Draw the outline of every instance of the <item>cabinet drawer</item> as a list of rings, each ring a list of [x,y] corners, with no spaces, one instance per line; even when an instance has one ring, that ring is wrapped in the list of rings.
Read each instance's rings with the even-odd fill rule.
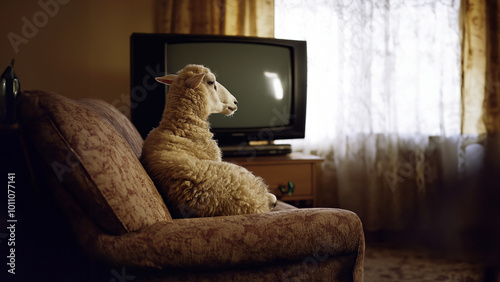
[[[313,179],[312,165],[307,163],[302,164],[262,165],[245,165],[245,167],[256,175],[262,177],[269,186],[272,193],[278,196],[283,195],[279,189],[280,186],[287,185],[290,180],[294,182],[295,188],[292,197],[297,196],[313,196],[313,188],[312,177]],[[286,193],[284,198],[289,196]]]

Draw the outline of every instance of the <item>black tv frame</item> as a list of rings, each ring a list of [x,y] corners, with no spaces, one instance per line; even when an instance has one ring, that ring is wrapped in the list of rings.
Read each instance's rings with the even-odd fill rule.
[[[290,118],[290,125],[273,128],[248,128],[243,130],[227,129],[213,129],[214,137],[222,145],[235,145],[251,141],[304,138],[305,132],[307,85],[307,47],[305,41],[286,40],[282,39],[236,36],[189,35],[181,34],[133,33],[130,38],[131,86],[130,96],[131,102],[131,120],[144,139],[152,129],[158,125],[161,119],[165,103],[165,85],[155,82],[154,77],[164,75],[165,68],[165,44],[174,43],[201,42],[231,42],[265,44],[287,47],[291,49],[292,58],[293,92],[292,107],[293,111]]]

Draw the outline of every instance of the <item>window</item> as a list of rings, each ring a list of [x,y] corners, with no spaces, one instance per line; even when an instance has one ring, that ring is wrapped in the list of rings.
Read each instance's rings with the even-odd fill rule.
[[[317,0],[301,1],[275,0],[275,37],[308,41],[308,107],[307,138],[324,139],[332,135],[361,133],[402,134],[418,134],[444,136],[460,133],[460,46],[458,17],[459,13],[459,1],[413,1],[375,0],[323,1]]]

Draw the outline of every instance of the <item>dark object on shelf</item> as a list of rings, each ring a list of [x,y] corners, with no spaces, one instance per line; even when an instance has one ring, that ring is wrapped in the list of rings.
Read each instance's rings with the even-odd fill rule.
[[[0,81],[0,123],[14,123],[16,119],[15,116],[15,104],[17,95],[20,91],[20,83],[14,71],[14,59],[13,59],[10,66],[8,66],[1,76]]]

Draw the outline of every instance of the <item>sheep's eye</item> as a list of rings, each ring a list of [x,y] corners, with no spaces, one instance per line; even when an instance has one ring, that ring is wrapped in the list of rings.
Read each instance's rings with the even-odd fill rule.
[[[207,80],[207,84],[210,86],[213,86],[216,91],[217,89],[217,88],[215,84],[215,81],[211,80],[209,80],[208,82]]]

